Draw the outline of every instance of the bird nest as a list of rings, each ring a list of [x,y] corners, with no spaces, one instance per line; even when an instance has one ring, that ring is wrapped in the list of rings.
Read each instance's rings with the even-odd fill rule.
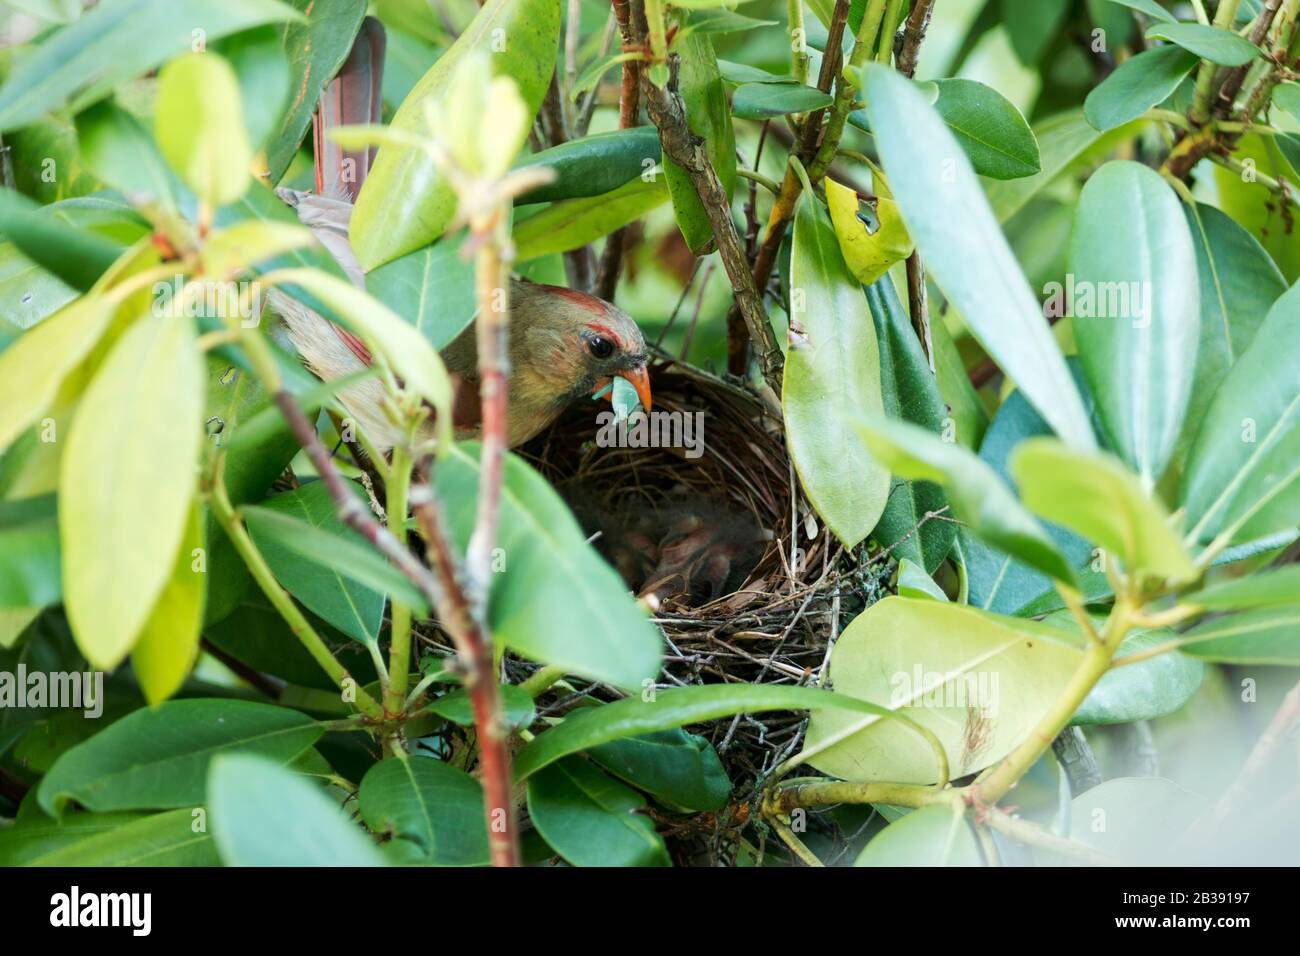
[[[667,641],[662,681],[670,685],[733,682],[800,684],[817,683],[840,623],[885,594],[889,562],[870,558],[864,549],[846,553],[817,518],[801,494],[788,453],[779,411],[737,384],[669,360],[651,368],[656,414],[638,438],[634,425],[616,442],[596,418],[609,405],[580,403],[521,451],[560,491],[600,551],[651,610]],[[754,785],[801,744],[805,718],[787,715],[727,719],[694,730],[711,738],[738,789]]]

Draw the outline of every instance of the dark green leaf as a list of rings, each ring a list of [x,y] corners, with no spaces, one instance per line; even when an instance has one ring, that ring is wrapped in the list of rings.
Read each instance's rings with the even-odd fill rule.
[[[42,207],[12,190],[0,190],[0,231],[31,260],[42,266],[72,287],[83,291],[89,289],[125,250],[127,243],[117,243],[94,231],[70,225],[58,216],[55,207]]]
[[[63,823],[39,822],[16,826],[0,834],[0,859],[11,865],[67,867],[174,866],[207,867],[220,865],[211,836],[202,828],[196,829],[195,809],[186,807],[158,814],[72,814]]]
[[[1084,107],[1088,122],[1097,130],[1109,130],[1135,119],[1170,96],[1198,61],[1196,56],[1176,46],[1169,45],[1145,51],[1127,60],[1088,95]]]
[[[1280,665],[1292,667],[1300,666],[1300,607],[1292,606],[1266,607],[1230,615],[1200,624],[1182,635],[1179,649],[1182,653],[1206,660],[1223,663]]]
[[[149,133],[133,115],[106,99],[77,115],[76,124],[81,158],[100,180],[123,193],[133,201],[159,201],[167,207],[174,205],[173,178]]]
[[[1012,46],[1021,62],[1027,65],[1035,64],[1051,42],[1060,32],[1063,20],[1069,12],[1070,0],[1034,0],[1029,5],[1013,0],[1000,0],[1001,20],[1008,34]]]
[[[979,82],[963,79],[937,80],[940,94],[934,106],[970,159],[976,173],[997,180],[1009,180],[1033,175],[1041,171],[1038,143],[1024,118],[1016,107],[996,90]]]
[[[60,556],[55,495],[16,501],[0,502],[0,607],[9,608],[27,607],[36,608],[58,603],[61,599]]]
[[[1186,603],[1210,610],[1239,610],[1300,604],[1300,565],[1290,565],[1280,569],[1247,575],[1240,578],[1224,580],[1186,597]]]
[[[239,33],[218,42],[212,49],[229,61],[237,76],[241,95],[244,122],[253,150],[261,150],[271,135],[280,125],[291,91],[291,75],[283,39],[283,29],[268,25]],[[287,29],[297,29],[300,24],[293,24]],[[319,3],[309,6],[312,11]]]
[[[691,812],[715,811],[724,806],[731,793],[731,784],[714,748],[707,740],[678,729],[674,729],[610,742],[587,749],[586,756],[625,782],[652,795],[659,801],[675,809]]]
[[[436,350],[445,347],[470,324],[477,310],[474,285],[474,261],[461,256],[462,244],[459,237],[448,237],[394,260],[365,274],[366,290],[422,332]]]
[[[1210,62],[1231,67],[1244,66],[1259,56],[1261,51],[1248,40],[1232,32],[1213,26],[1196,23],[1160,23],[1147,30],[1146,38],[1166,40]]]
[[[505,724],[511,729],[529,726],[535,718],[536,710],[532,697],[518,685],[501,685],[500,690]],[[449,692],[432,700],[427,706],[428,711],[462,726],[472,727],[475,723],[471,697],[466,689],[461,688]]]
[[[1136,11],[1146,14],[1156,20],[1168,23],[1177,23],[1176,17],[1154,0],[1109,0],[1109,2],[1124,6]]]
[[[742,119],[762,120],[793,113],[802,113],[825,108],[831,105],[833,97],[815,88],[795,83],[780,83],[756,82],[743,84],[735,90],[732,102],[732,115]]]
[[[598,196],[608,193],[638,177],[658,164],[662,152],[655,128],[646,126],[620,130],[586,136],[522,158],[515,163],[514,169],[550,168],[555,171],[556,180],[520,196],[515,202],[519,205]]]
[[[444,866],[487,865],[489,858],[483,790],[479,782],[464,771],[425,755],[384,759],[373,766],[362,779],[358,793],[358,808],[367,825],[375,832],[392,834],[395,844],[402,844],[401,853],[394,852],[397,859]]]

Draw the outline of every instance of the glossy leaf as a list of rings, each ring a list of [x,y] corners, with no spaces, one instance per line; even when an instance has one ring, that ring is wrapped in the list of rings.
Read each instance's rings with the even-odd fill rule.
[[[1182,485],[1182,502],[1189,541],[1198,544],[1219,537],[1227,544],[1247,541],[1300,524],[1300,381],[1300,291],[1293,287],[1276,302],[1252,342],[1226,377],[1213,400],[1190,451]]]
[[[1041,170],[1038,144],[1031,129],[1017,108],[996,90],[976,81],[964,79],[937,80],[939,95],[934,106],[966,153],[976,173],[997,180],[1015,179],[1033,175]]]
[[[504,684],[499,687],[502,706],[502,716],[508,728],[528,727],[536,718],[536,708],[532,699],[526,691],[517,685]],[[434,699],[426,705],[428,711],[462,726],[473,727],[475,723],[472,698],[466,688],[458,688]]]
[[[80,298],[20,337],[0,355],[0,449],[6,448],[51,405],[66,377],[72,373],[95,346],[107,328],[115,310],[114,304],[102,296],[91,295]]]
[[[1072,584],[1074,576],[1069,564],[1039,524],[1019,502],[995,472],[975,455],[960,446],[943,441],[917,426],[881,418],[856,422],[875,457],[889,468],[895,476],[941,484],[947,493],[954,516],[965,523],[973,533],[1056,579]]]
[[[159,867],[220,865],[210,833],[195,829],[194,809],[186,807],[158,814],[74,814],[62,823],[44,821],[16,826],[3,832],[12,840],[0,842],[0,859],[11,865],[58,867],[107,867],[138,866]]]
[[[644,813],[646,803],[643,797],[607,776],[581,758],[570,757],[549,766],[530,777],[527,786],[529,815],[535,827],[552,847],[571,864],[578,866],[666,866],[670,863],[665,845],[656,832],[653,821]]]
[[[554,171],[555,180],[523,194],[516,199],[517,205],[599,196],[610,192],[638,177],[660,163],[661,150],[658,135],[653,127],[636,127],[589,135],[546,149],[516,161],[514,169],[548,168]]]
[[[1220,65],[1232,67],[1244,66],[1262,54],[1249,40],[1231,31],[1205,24],[1166,22],[1151,27],[1146,34],[1147,39],[1157,39],[1166,40],[1201,58]]]
[[[509,455],[505,469],[498,545],[504,558],[504,570],[492,575],[488,620],[495,640],[532,659],[562,666],[571,672],[628,689],[639,689],[643,680],[652,679],[659,670],[662,644],[657,631],[626,590],[625,584],[592,548],[567,507],[548,483],[522,460]],[[436,488],[447,509],[447,520],[454,539],[463,549],[472,534],[478,489],[478,445],[471,443],[453,447],[436,470]]]
[[[874,529],[889,496],[889,474],[871,455],[850,424],[852,416],[879,414],[883,409],[879,344],[864,292],[845,265],[833,227],[815,197],[804,196],[796,215],[790,275],[792,311],[782,401],[790,454],[806,494],[820,516],[846,547],[854,547]]]
[[[884,706],[809,687],[787,685],[734,683],[676,688],[641,697],[631,697],[597,707],[575,710],[559,725],[535,737],[518,752],[514,764],[515,779],[523,779],[565,757],[615,740],[658,732],[738,714],[780,710],[841,709],[868,715],[873,719],[893,718],[892,712]],[[934,755],[927,741],[914,730],[904,729],[912,735],[912,745],[928,757],[933,768]]]
[[[1226,580],[1211,585],[1186,597],[1184,602],[1209,610],[1239,610],[1300,604],[1300,565],[1290,565],[1277,569]]]
[[[883,405],[887,417],[909,422],[939,434],[947,414],[934,377],[892,281],[887,276],[865,290],[880,347]],[[948,557],[958,526],[950,521],[925,518],[928,514],[940,512],[948,503],[941,486],[925,481],[893,480],[886,506],[872,536],[884,547],[892,547],[893,557],[915,563],[930,575]]]
[[[148,702],[156,706],[170,697],[179,689],[198,655],[207,580],[203,513],[196,501],[192,506],[171,573],[132,650],[132,669]]]
[[[119,339],[84,394],[67,437],[59,475],[59,514],[66,609],[80,648],[95,667],[110,669],[127,656],[172,571],[196,485],[203,389],[202,368],[191,323],[186,319],[151,315],[137,320]]]
[[[953,779],[990,766],[1020,743],[1055,702],[1080,664],[1081,652],[1076,641],[1057,628],[935,600],[889,597],[868,608],[844,630],[831,653],[830,676],[836,694],[886,704],[934,733],[945,747]],[[842,779],[862,782],[883,781],[924,784],[935,782],[934,759],[907,736],[907,727],[835,711],[822,711],[812,714],[801,759],[825,773]]]
[[[1230,615],[1200,624],[1181,636],[1179,649],[1182,653],[1205,660],[1233,664],[1261,664],[1300,667],[1300,607],[1292,606],[1266,607]]]
[[[223,754],[212,761],[208,779],[208,799],[213,836],[224,864],[231,866],[306,867],[325,866],[369,867],[385,865],[383,857],[369,839],[319,787],[275,762],[253,753]]]
[[[551,0],[488,0],[468,27],[417,84],[392,119],[396,130],[421,136],[429,136],[427,105],[443,99],[458,63],[474,49],[490,55],[499,37],[508,37],[509,54],[490,56],[494,74],[514,78],[529,115],[536,113],[553,73],[560,26],[560,7]],[[455,195],[423,149],[382,147],[358,197],[349,235],[363,269],[369,270],[438,239],[452,221],[456,205]],[[393,196],[405,197],[403,202],[393,202]]]
[[[669,196],[666,176],[656,174],[648,179],[636,178],[607,194],[558,202],[518,222],[513,231],[517,259],[522,262],[581,247],[606,236],[660,206]]]
[[[1135,162],[1119,161],[1106,164],[1091,177],[1082,191],[1071,240],[1070,269],[1074,282],[1065,290],[1081,359],[1111,448],[1141,476],[1147,488],[1153,488],[1162,475],[1178,439],[1191,390],[1200,334],[1200,306],[1196,255],[1179,199],[1158,173]],[[1123,219],[1132,227],[1116,231],[1115,223]]]
[[[218,753],[239,750],[286,764],[318,740],[322,732],[315,722],[300,713],[273,705],[230,699],[187,699],[166,702],[156,709],[138,709],[62,755],[41,781],[36,797],[47,814],[57,817],[71,800],[93,811],[190,807],[204,803],[205,778],[212,758]]]
[[[658,801],[676,809],[691,812],[715,811],[722,808],[731,794],[731,784],[714,747],[704,738],[675,729],[612,741],[586,750],[587,757],[623,781],[654,796]]]
[[[813,87],[795,83],[776,83],[758,82],[739,85],[733,95],[731,110],[733,117],[760,121],[793,113],[802,113],[829,107],[833,101],[831,95]]]
[[[254,26],[298,18],[294,10],[277,0],[195,0],[182,4],[169,0],[119,0],[113,3],[102,3],[45,40],[32,55],[25,57],[0,89],[0,133],[24,126],[71,102],[75,108],[92,103],[127,80],[148,72],[171,56],[191,48],[195,31],[200,31],[210,41]]]
[[[1022,443],[1011,457],[1010,467],[1025,505],[1039,515],[1068,528],[1100,546],[1122,562],[1125,570],[1180,581],[1191,580],[1196,572],[1162,505],[1143,489],[1138,479],[1118,462],[1104,455],[1083,455],[1050,438],[1035,438]]]
[[[169,164],[201,199],[214,206],[227,204],[240,198],[248,187],[253,153],[243,121],[241,95],[236,75],[227,61],[215,54],[190,54],[171,61],[159,74],[154,132],[160,151]]]
[[[931,867],[935,866],[966,867],[983,866],[983,858],[975,836],[962,811],[947,806],[929,806],[912,811],[891,823],[869,841],[854,863],[858,867]]]
[[[711,39],[705,34],[692,34],[675,42],[674,49],[679,57],[678,87],[691,131],[703,141],[705,152],[715,171],[724,193],[730,195],[736,179],[736,161],[735,140],[725,86],[720,75]],[[664,173],[678,226],[689,249],[696,255],[706,254],[714,245],[713,235],[707,214],[693,184],[685,172],[666,159]]]
[[[1095,446],[1088,419],[1042,311],[980,191],[969,162],[949,130],[919,88],[891,70],[875,64],[862,71],[867,108],[890,186],[930,273],[984,347],[1066,441],[1085,450]]]
[[[1057,179],[1061,173],[1094,148],[1103,139],[1103,135],[1089,124],[1080,110],[1063,112],[1039,124],[1033,130],[1038,146],[1041,171],[1034,175],[1007,181],[993,181],[986,184],[986,194],[998,221],[1005,223],[1045,188]],[[1123,130],[1110,135],[1119,137]]]
[[[393,836],[392,850],[397,858],[444,866],[487,865],[489,858],[483,790],[479,782],[462,770],[430,757],[414,756],[384,759],[374,765],[362,779],[358,793],[358,808],[367,825],[376,832]],[[393,844],[402,844],[399,853]]]
[[[1128,59],[1088,94],[1084,107],[1087,120],[1095,129],[1103,131],[1116,128],[1140,116],[1149,109],[1158,105],[1172,94],[1198,61],[1196,56],[1176,46],[1170,45],[1147,50]]]

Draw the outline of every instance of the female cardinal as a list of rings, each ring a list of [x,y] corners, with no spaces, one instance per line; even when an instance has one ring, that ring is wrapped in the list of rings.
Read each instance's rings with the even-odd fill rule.
[[[517,446],[542,431],[574,400],[606,391],[615,375],[630,381],[646,411],[651,405],[645,340],[634,319],[610,303],[576,290],[513,279],[510,286],[511,317],[510,328],[507,444]],[[336,125],[380,122],[384,29],[377,19],[367,17],[344,67],[323,92],[314,121],[316,194],[284,189],[278,191],[357,285],[364,287],[364,275],[347,239],[352,206],[373,158],[373,151],[344,151],[326,135]],[[349,375],[370,364],[370,353],[358,339],[295,300],[274,292],[271,301],[283,318],[293,344],[310,368],[326,381]],[[458,439],[476,436],[480,427],[476,338],[472,324],[441,352],[455,385],[454,423]],[[377,380],[369,379],[340,393],[342,401],[368,435],[385,447],[393,442],[392,426],[381,410],[385,390]]]

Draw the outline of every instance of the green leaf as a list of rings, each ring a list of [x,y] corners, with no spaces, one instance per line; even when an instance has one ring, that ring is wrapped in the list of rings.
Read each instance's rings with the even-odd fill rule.
[[[1252,664],[1300,666],[1300,607],[1265,607],[1230,615],[1200,624],[1181,636],[1180,652],[1204,660],[1233,664]]]
[[[779,83],[757,82],[742,84],[735,90],[732,101],[731,112],[734,117],[760,121],[793,113],[802,113],[825,108],[832,104],[833,96],[815,88],[796,83]]]
[[[631,61],[643,61],[647,58],[645,53],[637,51],[605,55],[591,62],[576,78],[573,83],[572,92],[577,93],[590,92],[598,86],[607,72],[615,66]]]
[[[1287,82],[1279,84],[1274,90],[1272,97],[1272,104],[1295,118],[1300,118],[1300,83]]]
[[[961,810],[946,806],[929,806],[915,810],[892,822],[868,842],[853,864],[859,867],[975,867],[983,865],[983,857],[974,833]]]
[[[704,738],[674,729],[613,741],[586,750],[586,756],[623,781],[654,796],[660,802],[680,811],[699,812],[720,810],[731,795],[731,783],[713,746]]]
[[[98,669],[116,667],[131,649],[172,572],[196,485],[203,392],[202,367],[190,320],[151,314],[138,320],[119,339],[84,394],[68,435],[59,474],[59,514],[66,609],[80,648]]]
[[[1196,249],[1200,290],[1200,337],[1193,385],[1183,428],[1183,441],[1190,442],[1229,369],[1249,346],[1273,303],[1287,290],[1287,283],[1266,250],[1248,231],[1215,207],[1201,204],[1184,206]]]
[[[30,328],[52,315],[76,297],[76,291],[56,276],[24,255],[12,241],[0,242],[0,317],[7,342],[0,347],[0,351],[8,347],[19,332]]]
[[[1202,543],[1217,537],[1227,544],[1251,540],[1300,524],[1300,393],[1300,289],[1294,287],[1276,301],[1254,339],[1222,383],[1193,442],[1183,478],[1181,499],[1190,543]]]
[[[762,20],[738,14],[731,10],[722,8],[692,12],[686,19],[682,32],[717,33],[724,33],[744,32],[764,27],[777,25],[777,20]]]
[[[404,602],[423,607],[419,592],[338,517],[337,509],[324,482],[315,481],[267,499],[262,506],[241,508],[251,536],[281,585],[313,612],[352,638],[364,642],[377,641],[387,594],[391,588]],[[368,508],[364,493],[349,482],[350,489],[360,507]]]
[[[1069,837],[1130,864],[1167,865],[1176,860],[1171,851],[1183,840],[1190,827],[1209,808],[1206,800],[1168,780],[1159,777],[1121,778],[1106,781],[1074,798],[1069,809]]]
[[[161,202],[166,207],[175,206],[171,174],[151,136],[133,115],[110,100],[105,100],[78,114],[75,121],[81,160],[100,180],[123,193],[132,201]]]
[[[62,824],[42,821],[17,825],[0,834],[0,859],[11,865],[67,867],[176,866],[202,867],[220,865],[211,836],[201,828],[196,829],[195,809],[188,807],[155,814],[71,814]]]
[[[1231,67],[1244,66],[1261,55],[1261,51],[1247,39],[1235,33],[1218,27],[1196,23],[1167,22],[1155,25],[1147,31],[1146,38],[1166,40],[1199,57],[1219,65]]]
[[[865,289],[881,353],[881,371],[884,412],[890,418],[910,422],[937,434],[941,432],[947,412],[909,317],[888,275]],[[926,574],[932,574],[947,557],[958,528],[952,521],[926,519],[926,514],[937,513],[947,505],[947,497],[936,483],[900,480],[893,483],[886,506],[872,534],[883,547],[893,546],[892,555],[922,567]]]
[[[1069,0],[1036,0],[1028,6],[1015,0],[999,0],[1001,19],[1014,50],[1023,64],[1032,65],[1036,63],[1059,32],[1071,5]]]
[[[1070,566],[1043,529],[1016,499],[1004,482],[989,466],[963,447],[943,441],[917,426],[880,418],[856,422],[876,459],[883,463],[897,476],[940,484],[945,488],[954,516],[966,524],[973,533],[1056,579],[1072,584],[1074,576]]]
[[[1113,129],[1137,118],[1166,99],[1174,92],[1198,61],[1196,56],[1176,46],[1170,45],[1147,50],[1128,59],[1088,94],[1084,104],[1086,119],[1095,129],[1103,131]]]
[[[492,574],[488,623],[496,641],[534,660],[560,665],[571,672],[633,691],[658,673],[662,651],[659,633],[627,591],[625,584],[588,543],[569,510],[550,485],[520,458],[507,456],[503,485],[498,546],[503,569]],[[436,470],[437,493],[447,507],[447,520],[454,539],[463,549],[473,530],[479,475],[477,442],[454,446]]]
[[[571,757],[543,769],[527,781],[529,818],[548,844],[574,866],[671,866],[666,848],[653,823],[644,813],[646,802],[643,797],[607,776],[580,758]]]
[[[1279,569],[1218,582],[1186,597],[1183,602],[1208,610],[1239,610],[1300,604],[1300,565],[1290,565]]]
[[[948,596],[922,567],[905,558],[899,560],[896,583],[897,594],[902,597],[930,599],[948,602]]]
[[[656,173],[647,179],[636,178],[607,194],[558,202],[516,223],[513,232],[517,260],[522,262],[581,247],[605,236],[641,217],[664,202],[669,197],[666,177]]]
[[[216,54],[203,53],[182,56],[168,63],[159,74],[154,131],[159,148],[168,163],[197,195],[212,206],[224,205],[240,198],[249,186],[253,152],[244,123],[238,79],[228,62]]]
[[[887,707],[813,688],[787,685],[734,683],[722,685],[690,686],[631,697],[608,704],[574,711],[559,725],[535,737],[517,753],[514,764],[516,780],[524,780],[537,771],[565,757],[619,739],[662,731],[738,714],[780,710],[843,709],[878,718],[896,717]],[[932,769],[934,757],[928,741],[913,728],[913,746],[929,754]]]
[[[865,285],[872,285],[882,278],[893,265],[908,258],[915,249],[903,222],[897,204],[888,198],[880,196],[869,202],[863,202],[855,191],[827,178],[824,183],[827,206],[844,261],[853,277]],[[874,232],[868,229],[868,215],[873,220]]]
[[[934,106],[966,153],[976,173],[997,180],[1016,179],[1040,173],[1041,167],[1038,144],[1031,129],[1017,108],[996,90],[976,81],[964,79],[936,80],[940,92]]]
[[[59,817],[70,800],[96,811],[190,807],[204,803],[205,776],[215,754],[236,750],[254,753],[286,764],[318,740],[322,732],[315,722],[298,712],[267,704],[229,699],[186,699],[167,702],[155,709],[138,709],[63,754],[40,782],[36,800],[48,815]]]
[[[1066,527],[1101,546],[1121,562],[1126,571],[1181,581],[1189,580],[1197,574],[1162,505],[1144,490],[1137,478],[1115,460],[1102,454],[1083,455],[1050,438],[1033,438],[1021,444],[1011,457],[1010,466],[1025,505],[1037,514]]]
[[[889,597],[868,608],[846,627],[831,653],[830,674],[835,694],[883,703],[935,733],[947,752],[951,778],[957,778],[990,766],[1020,744],[1054,704],[1081,663],[1079,643],[1058,628],[935,600]],[[933,760],[902,725],[833,711],[817,711],[811,716],[801,760],[834,777],[860,782],[934,783],[936,776]]]
[[[504,723],[511,729],[528,726],[536,719],[536,708],[532,697],[519,686],[506,684],[499,687],[501,698]],[[475,725],[472,699],[467,689],[460,688],[433,699],[427,706],[428,711],[462,726],[471,727]]]
[[[20,337],[0,355],[0,449],[6,448],[50,407],[64,381],[93,349],[106,330],[115,310],[114,303],[99,295],[87,295],[76,300]]]
[[[23,58],[0,89],[0,133],[25,126],[72,102],[72,112],[99,99],[128,80],[152,70],[173,55],[190,49],[197,30],[209,41],[262,24],[298,18],[293,9],[275,0],[192,0],[183,4],[170,0],[121,0],[101,4],[43,41],[30,55]]]
[[[83,0],[5,0],[6,4],[15,9],[29,13],[38,18],[60,23],[67,23],[76,19],[82,12]]]
[[[796,214],[790,275],[792,311],[782,402],[790,454],[808,499],[835,535],[850,549],[863,540],[877,524],[889,495],[889,475],[851,429],[852,416],[880,414],[882,407],[880,353],[874,323],[861,287],[845,266],[832,224],[814,196],[804,196]]]
[[[1064,440],[1085,450],[1096,447],[1087,416],[1041,309],[979,189],[968,160],[946,125],[918,88],[892,70],[875,63],[861,71],[868,112],[889,182],[917,247],[933,277],[991,357],[1003,368]]]
[[[1156,20],[1168,23],[1177,23],[1176,17],[1154,0],[1108,0],[1108,2],[1117,4],[1145,14]]]
[[[291,73],[282,36],[282,29],[268,25],[227,37],[214,45],[213,49],[230,63],[238,79],[241,97],[242,113],[249,141],[254,150],[261,150],[282,121],[291,94]]]
[[[675,41],[674,50],[680,58],[678,86],[691,131],[703,141],[704,150],[716,173],[725,195],[730,196],[736,177],[735,141],[725,87],[719,71],[711,39],[705,34],[693,34]],[[686,172],[665,158],[664,173],[678,226],[688,247],[694,255],[704,255],[714,247],[714,238],[707,214],[693,184]]]
[[[439,436],[439,452],[451,443],[451,383],[442,360],[423,335],[399,316],[345,279],[323,274],[313,269],[289,268],[274,272],[275,281],[296,297],[300,290],[322,301],[360,335],[372,352],[383,356],[407,387],[432,405]]]
[[[1097,170],[1082,190],[1071,241],[1070,263],[1073,285],[1067,288],[1067,305],[1083,365],[1111,448],[1141,476],[1146,487],[1152,489],[1162,475],[1178,439],[1191,390],[1200,332],[1197,262],[1187,223],[1177,196],[1157,172],[1135,162],[1114,161]],[[1117,231],[1114,224],[1122,219],[1132,227]]]
[[[132,651],[132,669],[148,702],[156,706],[170,697],[179,689],[198,655],[206,589],[206,570],[204,522],[201,508],[196,500],[192,505],[172,571]]]
[[[660,162],[661,150],[657,132],[652,126],[623,129],[582,137],[521,158],[513,165],[515,170],[545,168],[554,170],[555,180],[523,194],[515,200],[518,205],[600,196],[611,192],[654,168]]]
[[[1038,145],[1041,171],[1034,175],[1007,181],[994,181],[986,183],[986,194],[999,222],[1006,223],[1035,196],[1059,177],[1062,172],[1092,150],[1103,139],[1103,135],[1089,124],[1080,110],[1073,110],[1055,116],[1037,125],[1033,132]],[[1120,130],[1106,137],[1121,138],[1125,131]]]
[[[59,603],[61,598],[60,557],[55,496],[47,495],[16,501],[0,501],[0,608],[38,608]]]
[[[95,231],[68,223],[61,214],[63,204],[42,208],[26,197],[10,189],[0,189],[0,230],[23,254],[74,288],[83,291],[91,288],[100,277],[125,251],[126,243],[115,241]],[[129,209],[123,209],[125,219],[130,217]]]
[[[363,832],[315,784],[265,757],[249,753],[223,754],[212,761],[208,779],[208,799],[214,838],[224,864],[231,866],[301,867],[306,866],[372,867],[386,865],[383,856]]]
[[[358,793],[358,808],[368,827],[374,832],[392,834],[394,844],[408,844],[400,848],[420,863],[445,866],[487,865],[489,855],[483,792],[480,783],[464,771],[433,758],[424,756],[403,756],[379,761],[363,776]]]
[[[725,82],[734,85],[752,83],[792,84],[798,82],[793,78],[787,75],[779,75],[742,63],[719,59],[717,61],[720,74]]]
[[[428,104],[443,99],[458,63],[473,49],[490,54],[501,37],[508,37],[509,55],[490,55],[494,74],[513,77],[530,116],[537,112],[553,73],[560,26],[560,7],[551,0],[488,0],[449,50],[434,64],[399,108],[392,121],[394,129],[420,136],[428,136]],[[361,265],[367,271],[439,239],[453,219],[456,206],[455,194],[423,149],[382,147],[361,191],[351,221],[350,238]],[[393,196],[405,197],[403,202],[393,202]]]

